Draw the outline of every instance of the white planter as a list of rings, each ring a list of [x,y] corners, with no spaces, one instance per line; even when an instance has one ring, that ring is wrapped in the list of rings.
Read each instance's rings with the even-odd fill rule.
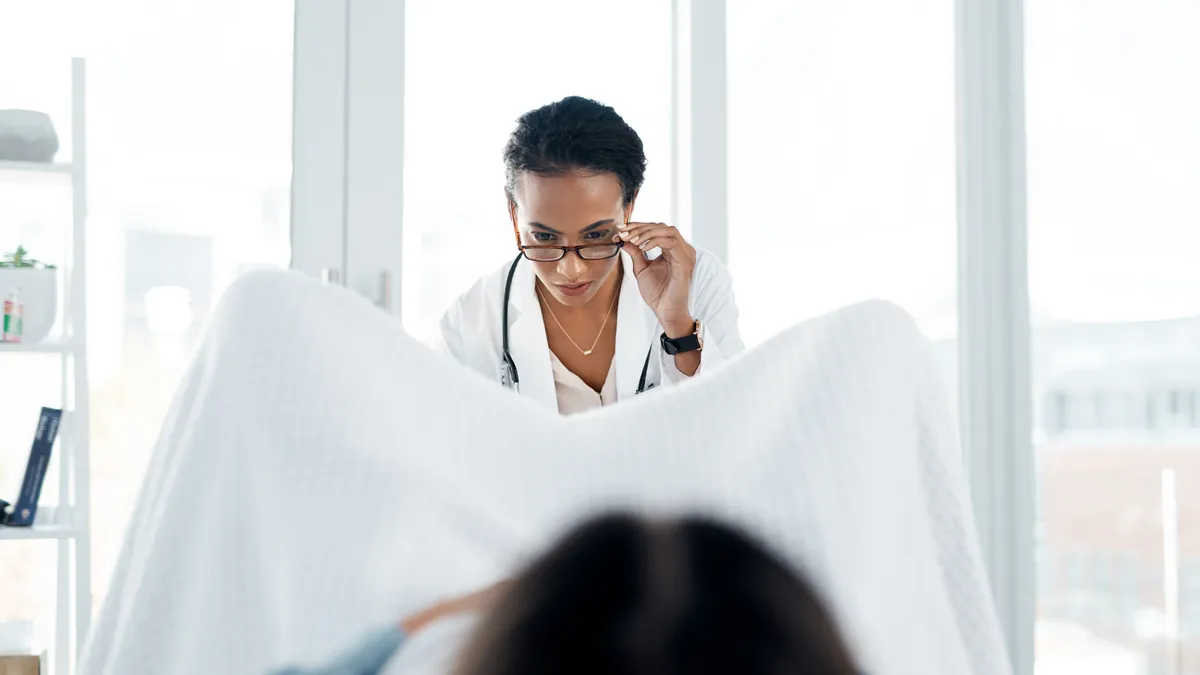
[[[21,341],[25,343],[38,343],[46,338],[54,324],[57,312],[57,281],[58,269],[22,269],[0,268],[0,306],[14,290],[18,290],[19,301],[23,306],[23,330]]]

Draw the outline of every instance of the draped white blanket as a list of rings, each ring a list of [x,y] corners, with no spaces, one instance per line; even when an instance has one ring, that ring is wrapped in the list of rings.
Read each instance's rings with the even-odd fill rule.
[[[1009,669],[982,566],[952,419],[923,339],[906,313],[886,303],[864,303],[806,323],[693,382],[650,392],[629,403],[572,418],[559,418],[431,352],[405,334],[398,322],[349,293],[287,273],[255,273],[238,282],[226,297],[163,428],[116,574],[83,659],[82,675],[255,674],[290,661],[319,661],[366,630],[440,596],[495,580],[585,514],[620,505],[664,513],[698,509],[734,520],[768,540],[819,582],[871,675],[1008,675]],[[441,667],[420,662],[421,645],[414,644],[391,672],[435,672]],[[447,653],[463,631],[441,632],[449,647],[425,651]]]

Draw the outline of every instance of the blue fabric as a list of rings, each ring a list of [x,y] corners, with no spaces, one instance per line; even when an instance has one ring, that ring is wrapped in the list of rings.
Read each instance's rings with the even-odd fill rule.
[[[377,675],[401,647],[407,636],[398,626],[393,625],[373,632],[361,639],[352,647],[339,654],[324,666],[304,668],[293,666],[272,672],[270,675]]]

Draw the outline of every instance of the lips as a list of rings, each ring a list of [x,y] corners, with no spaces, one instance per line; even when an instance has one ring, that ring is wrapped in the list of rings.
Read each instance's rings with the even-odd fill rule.
[[[583,282],[583,283],[568,285],[560,284],[556,284],[556,289],[562,294],[566,296],[580,296],[586,294],[592,285],[592,282]]]

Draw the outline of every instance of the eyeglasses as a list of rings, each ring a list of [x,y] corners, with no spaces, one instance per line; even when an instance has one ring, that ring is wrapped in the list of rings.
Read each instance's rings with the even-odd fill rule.
[[[625,242],[616,243],[609,243],[575,246],[571,247],[563,246],[522,245],[518,248],[528,260],[536,262],[554,262],[563,259],[568,252],[575,252],[582,260],[591,261],[609,259],[617,255]]]

